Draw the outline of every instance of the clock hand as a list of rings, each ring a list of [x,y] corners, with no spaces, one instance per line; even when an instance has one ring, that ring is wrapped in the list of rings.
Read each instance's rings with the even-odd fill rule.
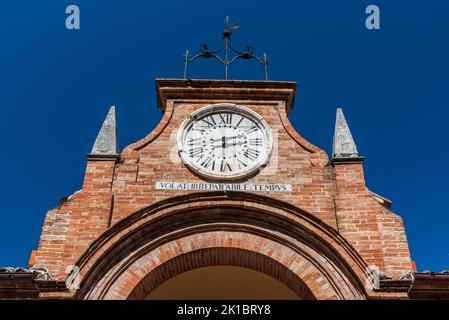
[[[226,153],[226,149],[225,151],[226,145],[226,141],[224,135],[222,138],[222,157],[224,160]]]
[[[230,137],[223,136],[222,138],[216,139],[210,139],[211,142],[223,141],[224,138],[226,141],[237,138],[242,137],[239,135]]]
[[[223,144],[217,145],[212,144],[211,147],[214,148],[221,148],[219,147],[223,148]],[[244,142],[236,142],[235,145],[240,146],[244,144]],[[229,144],[225,145],[225,148],[230,146],[234,146],[234,144]]]

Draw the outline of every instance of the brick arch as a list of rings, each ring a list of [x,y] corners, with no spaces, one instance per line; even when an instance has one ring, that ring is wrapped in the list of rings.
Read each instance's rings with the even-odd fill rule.
[[[138,298],[138,291],[152,281],[148,277],[159,275],[157,269],[174,259],[180,259],[182,255],[191,253],[195,254],[208,252],[222,248],[239,250],[238,258],[243,260],[244,256],[242,252],[247,251],[252,252],[252,256],[263,256],[265,261],[274,261],[274,268],[269,270],[269,265],[257,266],[258,260],[247,261],[246,266],[250,265],[252,269],[259,269],[264,273],[271,276],[278,274],[288,268],[288,276],[278,276],[278,280],[298,293],[299,297],[311,299],[364,299],[362,293],[348,286],[347,280],[335,269],[329,265],[324,267],[318,264],[321,257],[317,256],[311,258],[300,254],[295,250],[270,239],[244,232],[234,231],[223,231],[219,230],[196,233],[177,238],[162,245],[158,245],[149,250],[145,254],[137,253],[125,261],[116,265],[82,298],[87,299],[121,299]],[[189,260],[193,267],[200,266],[206,262],[199,260]],[[223,256],[217,255],[214,265],[223,264]],[[179,271],[173,270],[167,275],[167,279],[177,275]],[[234,266],[239,266],[243,261],[238,262],[234,261],[227,261]],[[219,229],[223,229],[222,225]]]
[[[165,263],[182,255],[205,249],[224,248],[244,250],[275,260],[279,265],[278,270],[286,268],[296,275],[296,286],[299,288],[303,282],[317,299],[365,299],[370,289],[364,286],[367,278],[366,265],[357,253],[336,231],[313,216],[293,206],[277,200],[252,194],[238,193],[208,192],[175,197],[143,209],[116,224],[99,237],[82,256],[78,262],[81,287],[75,296],[80,299],[126,299],[146,276]]]
[[[166,281],[182,273],[199,268],[213,266],[233,266],[242,267],[263,273],[272,277],[291,289],[300,298],[306,300],[312,300],[316,299],[314,295],[303,281],[292,271],[274,259],[256,252],[234,247],[210,247],[196,250],[181,254],[171,259],[157,267],[147,274],[134,288],[126,299],[133,300],[141,300]]]

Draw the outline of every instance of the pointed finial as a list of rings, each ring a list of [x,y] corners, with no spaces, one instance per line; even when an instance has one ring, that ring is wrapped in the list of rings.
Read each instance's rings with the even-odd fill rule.
[[[336,117],[336,121],[334,135],[332,153],[332,159],[351,158],[360,158],[354,141],[342,110],[341,108],[337,108]]]
[[[96,158],[108,159],[109,158],[117,158],[119,152],[118,148],[117,133],[116,121],[115,112],[115,106],[111,106],[96,139],[91,152],[88,156],[89,159]]]

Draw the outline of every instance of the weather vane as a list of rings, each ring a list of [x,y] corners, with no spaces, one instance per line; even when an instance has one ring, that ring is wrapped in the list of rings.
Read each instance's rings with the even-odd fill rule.
[[[224,65],[225,71],[225,79],[228,80],[228,67],[238,59],[255,59],[259,63],[264,66],[265,76],[265,80],[268,80],[268,58],[265,52],[261,58],[253,54],[254,48],[248,45],[244,51],[239,51],[233,48],[230,43],[231,35],[231,31],[239,28],[239,26],[230,26],[230,21],[229,17],[226,17],[225,22],[226,22],[226,26],[222,34],[225,43],[223,48],[216,51],[210,51],[207,44],[202,44],[200,47],[200,53],[192,56],[187,49],[184,55],[184,80],[187,76],[187,70],[188,64],[192,62],[198,58],[214,58]],[[224,60],[217,54],[224,50],[225,52]],[[230,53],[232,52],[236,54],[234,57],[230,58]]]

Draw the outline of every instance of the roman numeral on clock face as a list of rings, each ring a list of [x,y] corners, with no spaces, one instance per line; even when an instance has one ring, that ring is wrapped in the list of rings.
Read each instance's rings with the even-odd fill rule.
[[[227,168],[230,171],[232,171],[232,169],[228,162],[226,160],[222,160],[221,164],[220,169],[221,172],[225,172]]]
[[[241,116],[240,115],[240,120],[238,122],[235,127],[238,128],[241,123],[242,123],[245,118]]]
[[[188,140],[187,145],[189,146],[193,146],[199,144],[201,144],[201,138],[195,138],[195,139],[191,137],[188,137]]]
[[[204,160],[201,164],[201,166],[202,166],[207,169],[207,168],[211,167],[212,171],[216,170],[215,169],[215,162],[214,158],[209,156],[209,157]]]
[[[203,147],[199,146],[200,147],[196,147],[189,149],[189,153],[190,157],[196,157],[201,155],[202,157],[203,151]]]
[[[222,123],[230,125],[232,122],[232,114],[228,113],[224,113],[226,114],[219,114],[221,122],[218,124],[224,124]]]
[[[251,138],[249,139],[248,140],[248,144],[254,146],[262,146],[262,139],[260,138]]]
[[[217,124],[212,114],[211,116],[209,116],[201,120],[201,121],[205,122],[208,126],[209,127],[215,126]]]
[[[260,151],[255,149],[249,148],[245,151],[244,155],[247,159],[248,158],[253,161],[256,160],[260,153]]]
[[[240,169],[241,169],[248,166],[248,165],[241,160],[239,159],[237,159],[238,163],[239,170]]]
[[[247,134],[249,134],[258,130],[259,130],[257,126],[256,125],[252,125],[252,126],[244,132]]]

